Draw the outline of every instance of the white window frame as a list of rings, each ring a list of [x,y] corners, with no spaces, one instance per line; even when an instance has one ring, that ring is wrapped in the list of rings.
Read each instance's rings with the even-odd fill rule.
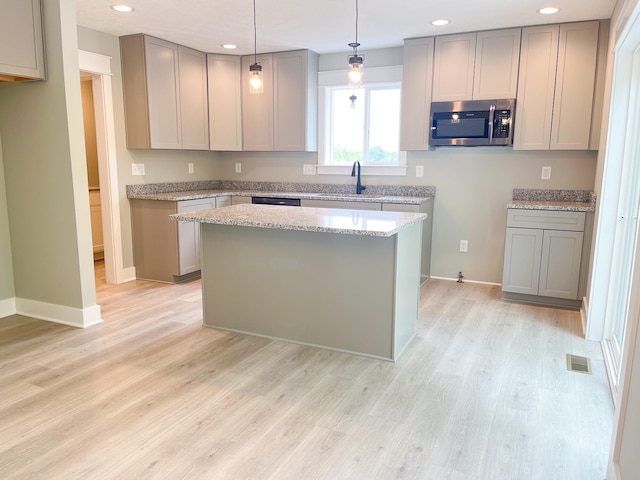
[[[331,88],[346,86],[346,69],[344,70],[319,72],[318,83],[319,87],[318,98],[318,157],[317,174],[338,175],[347,175],[351,173],[351,165],[345,166],[331,165],[327,164],[331,143],[331,114],[331,97],[330,92]],[[402,66],[366,68],[365,72],[365,86],[371,86],[402,82]],[[362,175],[397,176],[407,176],[406,152],[399,150],[398,165],[390,166],[373,166],[367,165],[362,167]]]

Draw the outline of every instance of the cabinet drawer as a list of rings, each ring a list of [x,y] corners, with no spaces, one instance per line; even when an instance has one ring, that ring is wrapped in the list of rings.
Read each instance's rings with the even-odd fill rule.
[[[507,216],[507,227],[532,228],[551,230],[584,231],[585,219],[585,212],[561,211],[531,210],[517,209],[508,209]]]

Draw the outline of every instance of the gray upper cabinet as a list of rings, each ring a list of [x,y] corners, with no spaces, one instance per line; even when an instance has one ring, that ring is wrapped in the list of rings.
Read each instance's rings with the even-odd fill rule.
[[[490,31],[436,37],[435,44],[433,87],[433,101],[451,101],[481,99],[512,98],[516,95],[521,28]]]
[[[521,28],[514,29],[478,32],[476,42],[475,65],[473,99],[478,100],[509,98],[516,98],[520,50]]]
[[[208,78],[209,106],[209,127],[210,149],[218,151],[242,151],[242,117],[241,112],[242,108],[241,93],[242,80],[241,69],[241,56],[207,54]]]
[[[206,54],[149,36],[137,34],[120,38],[127,137],[127,147],[134,149],[174,149],[209,150],[208,130],[207,79]]]
[[[308,50],[295,51],[258,55],[257,60],[263,66],[264,92],[260,94],[250,94],[248,85],[249,67],[255,61],[253,55],[242,57],[242,123],[243,149],[249,151],[317,151],[317,88],[318,54]]]
[[[178,46],[179,97],[180,103],[180,124],[182,141],[181,148],[187,150],[209,150],[208,104],[207,81],[207,64],[206,55],[202,52],[181,46]]]
[[[0,82],[13,82],[45,78],[44,48],[40,0],[2,0],[2,15],[0,15]]]
[[[404,54],[402,88],[402,101],[400,139],[400,149],[405,151],[416,150],[429,150],[430,110],[433,70],[434,38],[429,38],[409,39],[404,42]]]
[[[476,33],[440,36],[435,39],[434,73],[432,101],[446,101],[471,100],[473,95],[473,82],[475,55]]]
[[[599,21],[523,28],[515,124],[514,149],[527,150],[584,150],[590,148],[591,132],[598,50]]]

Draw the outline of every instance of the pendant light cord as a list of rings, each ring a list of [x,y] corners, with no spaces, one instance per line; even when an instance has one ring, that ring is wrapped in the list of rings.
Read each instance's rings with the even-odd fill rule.
[[[355,1],[356,6],[355,25],[355,46],[356,44],[354,51],[355,55],[357,55],[358,37],[358,25],[359,11],[358,0]]]
[[[256,0],[253,0],[253,16],[254,36],[254,63],[257,63],[257,38],[256,17]]]

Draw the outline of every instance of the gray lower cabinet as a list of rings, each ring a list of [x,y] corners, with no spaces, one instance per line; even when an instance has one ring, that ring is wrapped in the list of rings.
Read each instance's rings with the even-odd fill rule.
[[[248,204],[252,203],[252,197],[248,196],[232,195],[231,198],[231,204],[233,205],[244,204]]]
[[[324,208],[347,209],[370,210],[374,210],[381,211],[381,203],[377,202],[354,202],[334,200],[303,199],[301,202],[301,207]]]
[[[200,245],[200,224],[196,222],[177,222],[168,218],[170,214],[183,213],[207,209],[216,207],[216,197],[203,199],[179,201],[166,201],[131,199],[134,252],[134,262],[137,278],[142,279],[173,283],[198,275],[201,268]],[[222,197],[221,205],[229,201],[229,197]]]
[[[585,212],[526,210],[508,209],[503,274],[502,291],[511,293],[570,300],[578,300],[580,296],[581,276],[585,223]]]

